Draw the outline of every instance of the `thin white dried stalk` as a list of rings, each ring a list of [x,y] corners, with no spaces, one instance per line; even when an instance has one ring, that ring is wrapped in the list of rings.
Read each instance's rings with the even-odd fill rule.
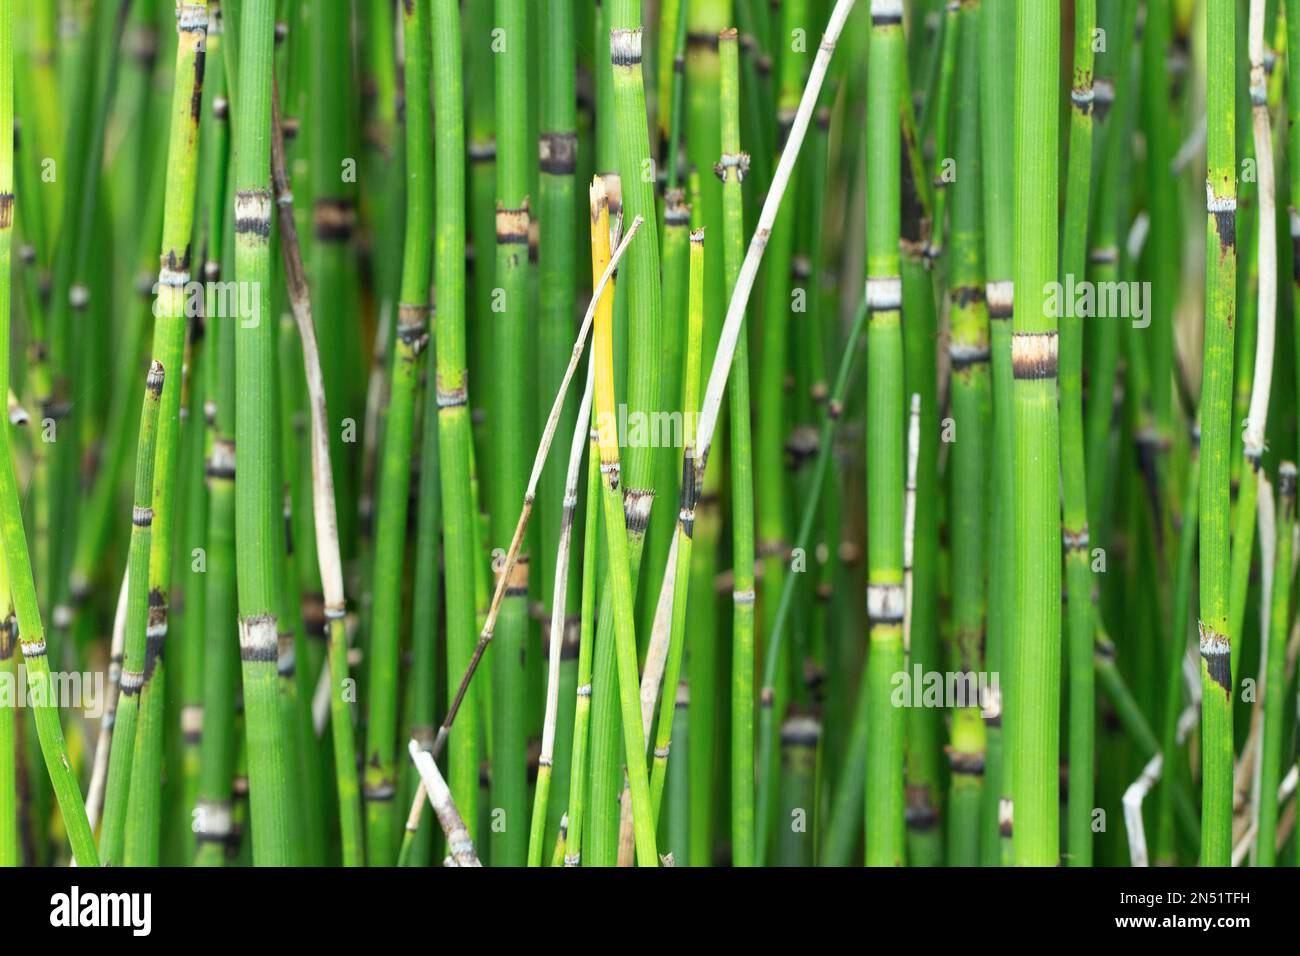
[[[703,478],[732,361],[743,323],[746,308],[769,237],[820,94],[832,54],[855,0],[837,0],[819,46],[797,111],[774,175],[730,300],[705,392],[697,433],[698,460],[697,471],[699,479]]]
[[[566,477],[560,538],[556,556],[552,606],[546,701],[540,760],[546,766],[553,760],[554,745],[559,699],[559,677],[565,620],[572,533],[583,453],[588,442],[589,425],[593,396],[594,374],[594,360],[590,360],[585,388],[574,430]]]
[[[332,685],[332,680],[329,670],[326,666],[321,671],[312,697],[312,715],[314,732],[317,737],[323,736],[330,714]],[[363,658],[361,648],[349,647],[347,658],[349,669],[359,666]],[[355,618],[349,616],[345,621],[345,638],[350,643],[352,639],[355,625]]]
[[[747,305],[768,240],[819,97],[833,52],[855,0],[837,0],[813,62],[802,96],[728,305],[723,328],[708,379],[697,428],[697,487],[702,487],[715,429]],[[643,728],[648,744],[650,723],[662,678],[670,638],[672,601],[675,578],[677,542],[674,536],[663,574],[641,688]]]
[[[919,393],[913,393],[911,400],[908,436],[908,453],[904,508],[904,540],[903,544],[904,598],[903,644],[905,669],[910,658],[910,645],[912,614],[913,576],[917,478],[918,465],[921,397]]]
[[[1257,818],[1239,838],[1233,849],[1232,858],[1232,866],[1240,866],[1249,855],[1253,859],[1257,822]],[[1285,805],[1295,794],[1300,777],[1300,767],[1293,764],[1279,786],[1277,798],[1280,805]],[[1288,824],[1279,823],[1276,839],[1276,846],[1279,852],[1285,844],[1294,825],[1294,815]]]
[[[446,837],[450,858],[457,867],[481,867],[471,838],[464,821],[454,802],[452,795],[431,754],[423,749],[418,741],[412,739],[408,745],[408,750],[426,791],[431,805]]]
[[[1263,718],[1263,701],[1270,690],[1265,681],[1268,666],[1269,640],[1264,638],[1260,643],[1260,654],[1256,697],[1253,705],[1250,731],[1241,762],[1247,764],[1240,777],[1249,777],[1249,830],[1257,830],[1261,802],[1260,781],[1262,772]],[[1270,630],[1276,547],[1275,501],[1272,487],[1262,467],[1259,473],[1259,492],[1257,501],[1258,531],[1261,561],[1260,633],[1267,636]],[[1252,841],[1250,854],[1253,865],[1256,848]]]
[[[113,728],[119,694],[126,626],[128,583],[128,572],[124,572],[113,621],[108,678],[107,698],[97,738],[91,778],[86,797],[86,811],[92,832],[97,825],[102,806],[106,783]]]
[[[1149,867],[1149,860],[1142,813],[1142,803],[1146,795],[1160,778],[1163,758],[1158,752],[1148,762],[1140,775],[1126,790],[1122,798],[1122,802],[1130,852],[1130,860],[1133,867]]]
[[[1275,340],[1277,293],[1277,250],[1276,229],[1258,228],[1258,305],[1256,351],[1252,393],[1243,439],[1247,457],[1258,461],[1265,449],[1265,434],[1271,390]],[[1264,38],[1265,0],[1250,0],[1248,48],[1250,66],[1250,84],[1260,223],[1271,224],[1276,221],[1275,182],[1272,138],[1268,105],[1268,78],[1264,60]]]

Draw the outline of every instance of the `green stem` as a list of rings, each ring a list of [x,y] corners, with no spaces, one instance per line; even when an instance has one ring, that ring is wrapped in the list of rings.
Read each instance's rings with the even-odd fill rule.
[[[1015,811],[1014,854],[1016,865],[1056,865],[1059,860],[1059,807],[1060,561],[1061,551],[1059,427],[1057,409],[1057,321],[1045,302],[1051,284],[1057,280],[1058,106],[1056,94],[1059,71],[1059,0],[1017,0],[1015,163],[1015,284],[1017,302],[1012,339],[1015,480],[1014,485],[1016,611],[1010,649],[1014,686],[1011,748],[1015,753],[1012,794]]]
[[[1237,250],[1236,245],[1235,104],[1236,24],[1232,0],[1206,0],[1207,69],[1207,132],[1206,307],[1202,393],[1202,441],[1200,499],[1200,611],[1199,620],[1202,686],[1202,866],[1227,866],[1231,859],[1233,766],[1233,696],[1231,688],[1232,635],[1229,628],[1229,479],[1234,430],[1231,415]]]

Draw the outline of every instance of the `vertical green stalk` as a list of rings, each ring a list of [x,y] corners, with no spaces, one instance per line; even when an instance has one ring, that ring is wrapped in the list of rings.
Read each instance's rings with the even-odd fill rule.
[[[618,443],[613,367],[612,328],[613,285],[612,281],[599,298],[594,328],[593,353],[596,368],[595,407],[601,466],[601,492],[608,547],[618,672],[618,684],[627,772],[631,796],[637,864],[646,868],[658,865],[639,703],[629,548],[630,531],[626,529]],[[597,283],[610,262],[608,201],[601,178],[595,178],[591,192],[592,217],[591,222],[593,283]]]
[[[927,172],[913,116],[906,72],[900,85],[902,132],[900,243],[902,292],[905,388],[908,394],[920,396],[915,519],[910,570],[912,591],[907,603],[911,622],[905,650],[909,666],[921,665],[922,671],[940,669],[939,628],[939,473],[938,452],[940,432],[935,341],[939,331],[931,264],[927,254],[932,227]],[[942,830],[939,826],[942,746],[942,714],[940,708],[909,708],[906,717],[906,807],[907,849],[910,865],[934,866],[942,860]]]
[[[815,715],[795,711],[783,722],[780,732],[781,763],[780,770],[780,792],[777,808],[778,834],[774,864],[783,867],[807,867],[812,865],[814,856],[818,751],[821,734],[821,720]]]
[[[956,25],[960,35],[955,156],[959,173],[954,190],[950,275],[950,345],[952,412],[958,440],[951,447],[952,512],[949,529],[952,558],[951,580],[954,670],[978,678],[982,676],[987,618],[987,554],[992,422],[992,397],[988,308],[985,300],[978,87],[978,48],[979,1],[963,3]],[[947,848],[949,865],[977,866],[981,832],[979,821],[986,756],[985,733],[978,700],[967,700],[954,711],[949,761],[951,772]]]
[[[685,125],[688,163],[697,170],[698,198],[693,198],[693,210],[708,235],[723,235],[722,183],[709,172],[721,153],[719,33],[732,23],[730,0],[690,0],[687,11],[686,86]],[[715,468],[707,474],[697,502],[689,606],[689,632],[694,635],[686,666],[690,687],[690,725],[696,740],[714,740],[722,727],[718,688],[719,602],[713,585],[720,564],[719,549],[722,533],[719,497],[725,478],[722,468]],[[718,747],[696,746],[689,753],[691,836],[689,859],[698,867],[710,864],[713,853],[713,831],[716,812],[716,777],[721,758]],[[711,368],[726,307],[722,255],[711,255],[705,262],[702,367]]]
[[[106,866],[120,865],[123,859],[128,819],[128,803],[135,758],[137,732],[140,721],[140,695],[147,659],[148,573],[154,515],[151,504],[159,411],[165,376],[161,364],[155,361],[147,378],[137,446],[137,462],[128,565],[127,627],[120,687],[120,699],[114,723],[114,746],[111,750],[102,828],[100,838],[100,854]]]
[[[208,567],[204,657],[204,721],[200,747],[200,774],[198,794],[197,864],[222,866],[231,833],[231,791],[235,752],[235,697],[237,692],[235,561],[234,541],[235,417],[235,320],[229,316],[210,317],[208,331],[211,354],[209,388],[215,399],[212,420],[212,441],[206,465],[209,496]],[[208,260],[213,272],[219,277],[219,262]]]
[[[1061,470],[1064,506],[1062,536],[1065,553],[1067,644],[1069,652],[1069,707],[1067,833],[1067,858],[1070,866],[1090,866],[1092,861],[1095,724],[1092,591],[1084,452],[1082,398],[1083,338],[1082,319],[1069,307],[1060,318],[1060,416]],[[1087,227],[1091,184],[1093,129],[1093,32],[1096,21],[1096,0],[1081,0],[1076,6],[1066,210],[1062,233],[1061,271],[1063,288],[1086,276]]]
[[[1232,638],[1228,622],[1230,497],[1229,479],[1234,430],[1231,413],[1237,252],[1236,247],[1235,104],[1236,24],[1232,0],[1206,0],[1207,69],[1207,136],[1206,305],[1201,399],[1202,437],[1200,493],[1200,607],[1199,622],[1202,686],[1202,866],[1226,866],[1230,863],[1232,838],[1233,728],[1231,665]]]
[[[609,4],[609,54],[613,107],[616,162],[624,221],[655,221],[653,164],[649,141],[641,60],[640,4],[627,0],[616,0]],[[608,587],[602,597],[593,673],[592,809],[592,864],[609,866],[616,864],[621,800],[617,719],[622,691],[622,665],[613,626]],[[622,284],[626,304],[627,416],[649,416],[660,410],[661,392],[657,367],[661,361],[661,281],[657,233],[652,228],[628,253]],[[638,584],[646,534],[655,495],[657,452],[648,441],[630,443],[623,472],[623,492],[633,596]],[[634,737],[644,745],[638,705],[633,726],[624,728],[623,738],[628,745]],[[634,666],[632,696],[640,694]],[[603,67],[602,50],[597,52],[597,63]]]
[[[435,101],[435,136],[442,158],[435,168],[437,196],[436,209],[435,259],[439,317],[436,323],[436,385],[432,392],[437,409],[444,554],[465,557],[445,562],[448,695],[452,695],[470,659],[477,638],[474,585],[475,534],[473,524],[477,517],[471,485],[471,432],[466,365],[465,218],[465,138],[459,7],[455,0],[434,0],[432,7],[433,62]],[[464,702],[457,732],[450,744],[448,776],[452,794],[472,837],[476,833],[478,774],[479,706],[477,694],[472,689]]]
[[[1286,645],[1289,631],[1293,537],[1296,513],[1296,466],[1288,461],[1279,465],[1277,519],[1276,556],[1272,588],[1272,604],[1269,610],[1267,640],[1267,672],[1262,688],[1264,699],[1263,738],[1259,755],[1260,771],[1258,782],[1259,810],[1255,866],[1274,867],[1277,857],[1276,837],[1279,809],[1277,796],[1282,763],[1282,744],[1286,734],[1285,723],[1293,721],[1293,716],[1287,714]]]
[[[0,708],[0,867],[16,867],[21,861],[19,841],[18,815],[16,708],[6,705]],[[11,686],[16,686],[16,660],[14,653],[17,642],[17,630],[4,555],[0,554],[0,620],[0,680]]]
[[[699,477],[695,456],[695,426],[700,397],[701,347],[703,326],[704,231],[696,230],[689,235],[689,279],[687,341],[685,353],[681,407],[684,419],[682,473],[677,532],[677,547],[669,649],[663,677],[659,715],[653,752],[651,790],[655,821],[659,819],[678,697],[677,689],[686,638],[691,562]]]
[[[986,713],[987,753],[986,793],[980,863],[995,866],[1009,850],[1013,829],[1010,783],[1011,754],[1002,747],[1015,715],[1008,706],[1013,679],[1010,665],[1010,633],[1014,619],[1014,531],[1011,512],[1013,489],[1011,329],[1014,309],[1012,209],[1014,176],[1012,127],[1015,8],[1013,0],[983,0],[981,19],[980,121],[985,233],[986,297],[989,312],[994,415],[989,607],[985,667],[1000,676],[1000,686],[1007,686],[1008,694],[996,693]]]
[[[1015,99],[1015,284],[1017,303],[1012,336],[1012,366],[1014,381],[1014,487],[1016,612],[1010,648],[1017,711],[1010,741],[1015,754],[1012,794],[1015,811],[1014,856],[1017,865],[1057,865],[1059,858],[1059,804],[1060,564],[1061,554],[1059,438],[1057,404],[1058,324],[1047,303],[1050,285],[1057,281],[1057,154],[1060,0],[1017,0]]]
[[[581,859],[588,785],[587,765],[590,745],[588,738],[591,711],[593,642],[595,635],[596,584],[600,571],[598,530],[600,526],[600,485],[598,433],[593,424],[588,433],[588,471],[586,491],[587,510],[584,536],[580,631],[568,800],[568,829],[565,841],[563,861],[565,866],[577,866]]]
[[[894,675],[904,670],[903,509],[904,432],[902,306],[899,245],[901,160],[899,113],[904,46],[901,3],[896,0],[872,0],[869,57],[867,128],[872,147],[868,153],[867,271],[866,296],[869,312],[867,335],[867,361],[868,583],[867,587],[869,728],[865,806],[867,865],[896,866],[904,864],[904,714],[890,702]]]
[[[733,617],[731,693],[731,804],[732,860],[734,866],[753,866],[755,851],[754,707],[755,703],[754,564],[755,556],[752,452],[750,434],[749,368],[747,336],[743,331],[737,342],[730,379],[732,496],[733,514]],[[725,289],[735,289],[744,251],[744,213],[741,181],[748,168],[748,156],[740,151],[738,35],[730,29],[720,35],[722,152],[716,168],[723,180]]]
[[[355,154],[350,133],[354,107],[350,94],[353,89],[351,44],[352,4],[344,0],[313,0],[310,13],[312,76],[310,160],[313,235],[309,251],[315,323],[319,331],[327,405],[335,419],[330,423],[331,459],[339,501],[354,501],[356,455],[349,453],[342,440],[344,419],[355,417],[358,404],[351,396],[362,365],[357,313],[356,260],[352,240],[356,220],[355,173],[348,175],[349,163],[355,171]],[[353,509],[347,508],[338,515],[341,545],[344,556],[353,554],[356,529]]]
[[[790,420],[785,382],[791,350],[792,282],[791,260],[798,212],[799,168],[797,164],[787,187],[791,197],[779,210],[768,245],[757,377],[755,468],[758,489],[758,553],[762,561],[760,634],[770,635],[787,569],[787,473],[784,448]],[[788,38],[806,22],[806,0],[783,3],[782,54],[779,67],[779,91],[777,99],[777,151],[783,150],[801,97],[808,53],[792,51]],[[774,687],[776,716],[782,717],[788,693],[789,645],[785,645],[781,673],[788,676]],[[767,828],[771,820],[759,817],[758,828]]]
[[[51,677],[33,575],[25,537],[8,429],[0,426],[0,533],[19,630],[18,636],[27,672],[28,687],[42,696],[32,698],[37,735],[76,862],[81,866],[95,866],[99,862],[77,781],[69,761],[58,714],[49,692]],[[9,394],[9,355],[11,309],[12,235],[15,209],[13,139],[8,133],[0,138],[0,396]],[[13,130],[14,38],[13,0],[0,0],[0,130]]]
[[[178,1],[176,5],[178,45],[171,108],[171,125],[153,356],[170,378],[172,387],[163,392],[159,414],[156,459],[153,469],[153,523],[149,568],[149,610],[139,703],[140,719],[131,778],[130,808],[124,863],[155,866],[159,855],[164,694],[165,690],[164,649],[167,635],[174,539],[175,506],[181,455],[183,361],[185,353],[187,284],[190,280],[191,254],[198,160],[198,135],[206,52],[207,4]]]
[[[572,345],[575,310],[575,215],[574,186],[577,156],[575,77],[576,42],[573,4],[567,0],[549,0],[545,7],[545,45],[542,63],[542,126],[539,142],[539,230],[538,249],[539,275],[539,308],[537,338],[537,384],[539,427],[543,424],[568,363]],[[540,494],[543,501],[556,502],[563,496],[565,459],[557,454],[548,461],[542,477]],[[542,555],[552,555],[557,551],[560,531],[560,511],[547,506],[540,515]],[[557,427],[557,435],[572,434],[576,405],[575,396],[569,396]],[[546,607],[551,607],[554,568],[541,561],[541,599]],[[577,598],[576,575],[571,590],[570,598]]]
[[[236,445],[240,459],[235,485],[238,610],[248,758],[248,773],[254,862],[258,865],[286,865],[294,859],[291,834],[287,756],[277,689],[277,629],[274,582],[276,523],[282,519],[274,479],[276,446],[274,422],[275,324],[270,320],[271,232],[270,147],[274,20],[273,0],[243,0],[240,12],[238,91],[235,144],[235,275],[240,285],[250,290],[252,309],[240,305],[236,335]]]
[[[934,140],[934,160],[937,166],[932,182],[934,189],[934,209],[932,233],[927,255],[932,259],[940,258],[944,250],[947,196],[950,178],[944,174],[943,165],[950,157],[950,131],[952,126],[951,105],[954,94],[954,81],[960,40],[966,23],[960,11],[969,4],[960,4],[955,0],[945,2],[939,68],[938,87],[933,96],[933,110],[927,109],[917,130],[922,141],[928,131],[926,124],[933,118]],[[959,102],[966,90],[959,89],[955,92]],[[926,107],[930,106],[930,98],[926,99]]]
[[[528,243],[530,220],[528,195],[529,165],[527,101],[528,67],[527,12],[524,0],[495,0],[495,19],[504,47],[494,56],[497,133],[496,293],[502,300],[492,319],[492,373],[495,391],[491,412],[492,467],[494,480],[488,484],[493,547],[505,547],[512,539],[516,506],[523,498],[528,466],[525,456],[528,442],[527,360],[529,353]],[[523,866],[526,860],[528,828],[525,697],[528,622],[528,553],[520,553],[501,608],[492,659],[493,681],[491,808],[505,815],[504,829],[493,826],[488,839],[488,854],[493,866]]]
[[[367,859],[370,865],[390,865],[396,860],[397,820],[395,806],[400,627],[402,618],[402,592],[416,396],[428,334],[432,258],[433,190],[429,63],[428,0],[414,0],[403,7],[405,54],[404,86],[406,101],[406,233],[389,401],[385,419],[374,564],[371,642],[368,658],[370,705],[363,790],[367,808]]]

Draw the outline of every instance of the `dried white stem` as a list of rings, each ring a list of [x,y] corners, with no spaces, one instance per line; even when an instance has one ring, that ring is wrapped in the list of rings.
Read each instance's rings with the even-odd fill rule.
[[[1162,766],[1162,755],[1157,752],[1146,765],[1140,775],[1127,789],[1122,797],[1122,801],[1130,851],[1130,860],[1133,867],[1149,867],[1149,860],[1141,807],[1146,795],[1160,778]]]
[[[471,838],[463,819],[454,802],[452,795],[431,754],[422,748],[418,741],[410,740],[408,750],[426,791],[431,805],[445,834],[450,857],[458,867],[481,867]]]
[[[1250,84],[1260,223],[1269,225],[1258,229],[1258,299],[1257,332],[1253,387],[1243,438],[1246,454],[1257,461],[1265,449],[1265,434],[1271,389],[1275,341],[1277,290],[1277,253],[1276,230],[1270,226],[1276,221],[1273,149],[1267,94],[1267,74],[1264,62],[1264,36],[1265,0],[1250,0],[1248,45],[1250,65]]]
[[[917,477],[918,465],[921,397],[919,393],[912,393],[908,435],[908,453],[904,508],[904,539],[903,543],[904,595],[903,641],[905,669],[909,661],[912,613],[913,567],[915,531]]]
[[[697,431],[697,446],[699,450],[699,477],[703,478],[725,389],[738,339],[741,333],[746,308],[768,240],[820,93],[832,54],[855,0],[837,0],[818,49],[797,111],[774,175],[729,303],[716,353],[710,372]]]
[[[87,791],[86,811],[92,832],[96,826],[101,812],[106,783],[113,728],[116,713],[126,629],[128,582],[128,572],[124,572],[114,616],[110,652],[109,676],[105,706],[96,743],[91,780]]]
[[[594,384],[594,357],[589,363],[586,383],[574,431],[566,477],[560,539],[556,557],[551,618],[546,701],[540,759],[547,766],[553,759],[554,745],[559,699],[559,677],[565,621],[572,533],[583,453],[588,440]]]
[[[701,488],[724,393],[747,305],[768,240],[819,96],[833,52],[855,0],[837,0],[818,49],[796,113],[729,303],[717,350],[710,371],[697,429],[697,485]],[[677,541],[674,535],[663,574],[641,688],[643,727],[648,744],[649,727],[663,674],[670,637],[673,594],[675,582]]]

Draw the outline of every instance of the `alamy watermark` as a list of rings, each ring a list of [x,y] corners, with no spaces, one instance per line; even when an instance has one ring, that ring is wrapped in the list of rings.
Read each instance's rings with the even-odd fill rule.
[[[203,317],[238,318],[244,328],[255,328],[261,321],[261,291],[259,282],[221,281],[202,281],[191,280],[178,288],[184,301],[184,317],[189,318]],[[155,318],[160,318],[169,313],[168,298],[160,294],[164,286],[156,282],[152,288],[154,299],[152,310]]]
[[[605,412],[595,416],[595,427],[599,429],[616,428],[619,447],[656,448],[682,448],[685,442],[686,426],[690,425],[693,433],[698,422],[699,412],[665,411],[630,411],[626,404],[619,403],[616,414]]]
[[[1130,319],[1134,329],[1144,329],[1150,325],[1151,282],[1123,281],[1077,281],[1072,274],[1066,274],[1064,283],[1052,281],[1044,287],[1044,314],[1056,318],[1101,318]]]
[[[104,672],[53,671],[46,673],[30,673],[20,664],[17,673],[7,670],[0,673],[0,707],[34,707],[51,706],[63,709],[80,709],[86,718],[97,719],[104,715],[107,702]]]
[[[998,672],[950,671],[924,671],[920,664],[914,664],[911,671],[897,671],[892,677],[891,705],[895,707],[938,708],[949,709],[978,708],[987,716],[995,716],[1001,710],[1001,692]]]

